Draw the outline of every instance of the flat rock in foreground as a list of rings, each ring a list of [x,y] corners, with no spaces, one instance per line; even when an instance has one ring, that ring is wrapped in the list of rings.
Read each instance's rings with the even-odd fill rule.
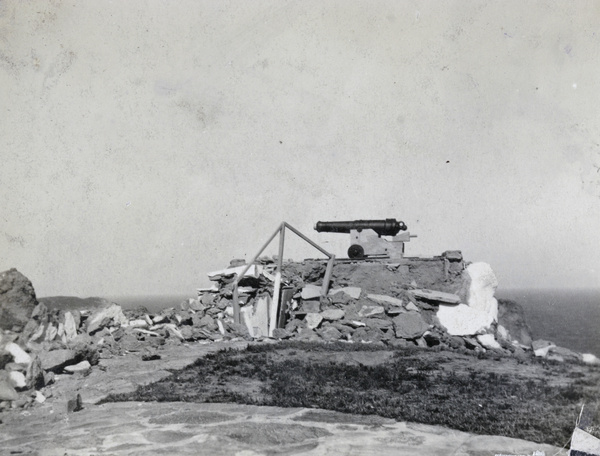
[[[566,455],[566,451],[549,445],[538,444],[504,437],[478,436],[441,427],[400,422],[375,416],[352,415],[316,409],[265,407],[230,404],[152,403],[127,402],[92,406],[68,415],[45,407],[33,410],[29,417],[22,414],[11,415],[0,438],[0,445],[6,453],[25,454],[60,454],[79,455],[100,454],[123,455],[141,454],[172,455],[295,454],[320,455],[325,454],[399,456],[457,454],[463,455],[502,454],[533,454],[537,451],[550,455]]]

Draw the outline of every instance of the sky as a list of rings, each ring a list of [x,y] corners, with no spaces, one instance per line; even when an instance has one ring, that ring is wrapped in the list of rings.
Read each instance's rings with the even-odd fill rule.
[[[31,280],[38,296],[66,295],[87,296],[190,294],[209,283],[206,273],[226,267],[232,258],[250,259],[284,220],[339,257],[346,256],[349,235],[318,233],[312,228],[317,221],[394,218],[404,221],[415,238],[405,247],[408,256],[434,256],[446,250],[461,250],[466,260],[489,262],[503,288],[600,287],[600,96],[600,4],[596,2],[447,1],[163,1],[93,2],[0,0],[0,271],[15,267]],[[298,260],[323,256],[291,234],[286,236],[285,257]],[[277,253],[277,241],[266,253]]]

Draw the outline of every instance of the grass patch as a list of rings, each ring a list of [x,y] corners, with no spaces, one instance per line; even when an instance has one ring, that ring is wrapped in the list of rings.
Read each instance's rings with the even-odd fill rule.
[[[434,352],[416,349],[398,349],[391,355],[380,346],[291,342],[272,345],[252,345],[246,351],[224,350],[197,360],[191,367],[173,372],[171,377],[150,385],[140,387],[135,393],[110,396],[106,401],[166,401],[231,402],[270,406],[320,408],[356,414],[374,414],[399,420],[441,425],[477,434],[501,435],[561,446],[570,438],[582,402],[591,403],[598,399],[598,371],[585,366],[569,365],[579,373],[566,369],[564,364],[554,366],[531,362],[526,376],[506,370],[510,360],[480,360],[449,352]],[[380,364],[371,361],[379,356],[383,359]],[[558,380],[553,383],[548,381],[549,376]],[[369,366],[361,361],[368,358]]]

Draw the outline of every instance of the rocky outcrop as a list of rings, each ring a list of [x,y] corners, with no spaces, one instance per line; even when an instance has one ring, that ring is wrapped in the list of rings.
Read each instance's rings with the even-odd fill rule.
[[[20,331],[26,326],[35,308],[38,304],[33,286],[29,279],[14,268],[0,273],[0,329]]]
[[[529,346],[532,342],[531,331],[526,321],[524,311],[521,305],[511,300],[500,299],[498,302],[498,324],[507,330],[511,340],[515,340],[521,344]]]

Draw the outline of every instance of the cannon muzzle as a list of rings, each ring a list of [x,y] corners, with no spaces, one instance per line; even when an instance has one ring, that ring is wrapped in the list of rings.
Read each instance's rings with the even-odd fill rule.
[[[407,230],[407,226],[404,222],[393,219],[387,219],[383,220],[361,220],[351,221],[329,222],[317,222],[314,228],[317,232],[348,233],[352,230],[361,231],[364,229],[370,229],[374,231],[380,236],[395,236],[401,231]]]

